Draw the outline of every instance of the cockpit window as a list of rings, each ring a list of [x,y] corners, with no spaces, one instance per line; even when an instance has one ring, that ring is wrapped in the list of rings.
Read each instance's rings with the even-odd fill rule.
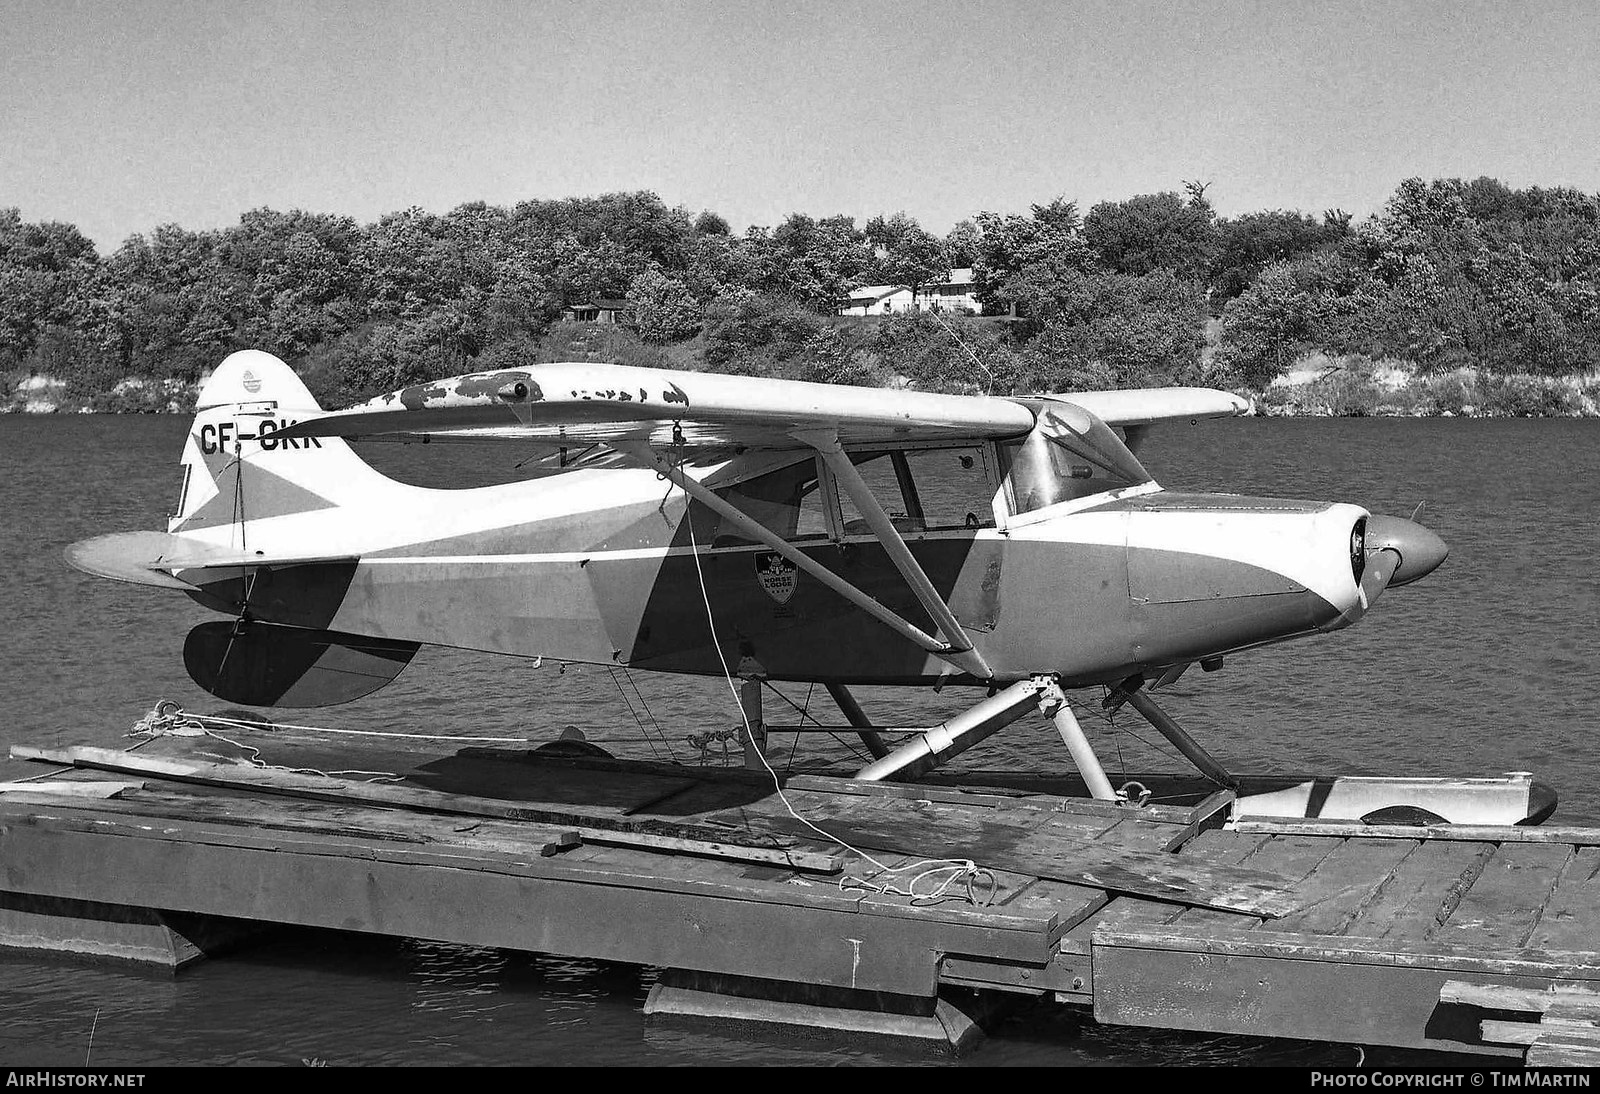
[[[1007,472],[1006,484],[1012,513],[1018,514],[1152,481],[1149,474],[1105,422],[1072,404],[1060,403],[1041,411],[1035,430],[1024,439],[1000,445]]]
[[[816,459],[810,457],[716,490],[717,494],[745,515],[787,541],[825,536],[827,532]],[[696,542],[719,547],[756,543],[746,529],[720,516],[696,500],[689,506]]]

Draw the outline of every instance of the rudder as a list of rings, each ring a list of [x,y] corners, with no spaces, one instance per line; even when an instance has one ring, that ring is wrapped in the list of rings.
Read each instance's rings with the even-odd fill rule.
[[[289,366],[270,353],[245,349],[228,355],[202,387],[182,458],[183,476],[178,511],[169,523],[169,532],[193,531],[333,507],[361,495],[377,481],[390,481],[361,460],[344,441],[336,438],[279,439],[276,434],[301,419],[323,413],[313,396]]]

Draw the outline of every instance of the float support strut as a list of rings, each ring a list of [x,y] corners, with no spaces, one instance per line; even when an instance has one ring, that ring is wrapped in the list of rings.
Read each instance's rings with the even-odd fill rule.
[[[767,742],[767,734],[763,716],[762,677],[743,662],[739,667],[742,680],[739,691],[739,699],[744,720],[748,727],[748,732],[742,736],[745,766],[750,769],[765,770],[768,764],[764,761]]]
[[[859,737],[875,759],[881,759],[890,754],[890,749],[873,727],[871,722],[853,696],[843,684],[830,683],[825,685],[827,692],[852,726],[856,728]]]
[[[1024,716],[1036,703],[1040,685],[1034,680],[1025,680],[1014,684],[970,709],[929,730],[858,772],[854,779],[866,781],[881,781],[889,778],[914,779]]]
[[[1118,798],[1072,710],[1071,705],[1058,683],[1053,679],[1049,679],[1039,688],[1038,701],[1040,713],[1053,722],[1067,747],[1092,797],[1101,800],[1114,801]]]
[[[1205,776],[1224,788],[1238,790],[1238,780],[1213,757],[1174,719],[1148,694],[1140,688],[1136,687],[1125,691],[1126,701],[1132,706]]]

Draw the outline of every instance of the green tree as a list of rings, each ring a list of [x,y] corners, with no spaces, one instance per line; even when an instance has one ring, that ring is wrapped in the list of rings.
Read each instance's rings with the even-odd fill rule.
[[[631,306],[634,324],[641,338],[647,342],[664,343],[689,337],[698,330],[702,320],[702,309],[693,294],[683,282],[667,276],[655,265],[635,277],[629,287],[627,298]]]
[[[967,218],[956,224],[946,236],[944,242],[945,253],[944,264],[953,269],[971,268],[976,263],[981,252],[982,242],[982,233],[975,221]]]
[[[1217,241],[1213,210],[1203,196],[1203,188],[1193,188],[1188,202],[1173,191],[1139,196],[1120,202],[1098,202],[1083,219],[1083,236],[1101,264],[1112,272],[1140,276],[1167,269],[1179,277],[1202,282],[1210,268]]]
[[[742,240],[743,264],[750,279],[746,287],[761,293],[792,299],[815,311],[831,314],[840,299],[871,269],[874,257],[872,247],[851,217],[842,214],[817,220],[803,213],[793,213],[772,231],[753,226]]]
[[[1245,291],[1266,266],[1335,245],[1349,233],[1349,215],[1330,211],[1321,222],[1304,213],[1277,210],[1245,214],[1235,219],[1221,219],[1216,224],[1216,246],[1209,278],[1214,308],[1219,308]]]
[[[359,323],[366,314],[353,254],[361,241],[361,229],[351,218],[294,211],[283,213],[264,208],[244,213],[239,224],[221,233],[217,256],[246,291],[236,333],[238,340],[292,359],[303,355],[313,346]]]
[[[746,293],[735,297],[718,299],[708,307],[705,317],[705,360],[714,370],[772,375],[803,352],[807,344],[828,325],[824,318],[793,299],[762,294]]]
[[[14,366],[27,358],[48,328],[79,329],[85,324],[100,264],[93,244],[72,225],[57,222],[24,223],[17,208],[0,208],[0,362]]]
[[[1381,351],[1380,317],[1388,312],[1388,288],[1352,250],[1318,252],[1268,266],[1243,293],[1226,304],[1216,366],[1227,381],[1254,388],[1264,388],[1284,372],[1298,355],[1311,351],[1370,354]]]
[[[1003,394],[1012,391],[1016,370],[1015,355],[1006,343],[1006,334],[998,325],[977,323],[963,316],[945,316],[924,312],[895,314],[878,325],[869,346],[878,359],[879,371],[911,380],[918,388],[966,394]]]
[[[693,228],[696,235],[710,235],[726,237],[731,236],[731,228],[726,219],[714,212],[707,210],[699,214],[695,219]]]
[[[1082,237],[1075,203],[1060,197],[1045,205],[1032,205],[1030,217],[982,212],[975,219],[981,235],[974,271],[974,294],[987,310],[1011,307],[1015,300],[1003,298],[1002,287],[1017,273],[1028,266],[1047,266],[1060,269],[1090,270],[1095,264],[1092,253]]]
[[[890,218],[874,217],[863,232],[876,251],[876,262],[869,274],[875,283],[908,286],[915,296],[928,283],[945,277],[950,268],[946,262],[945,248],[938,238],[921,227],[917,221],[901,212]]]
[[[1186,383],[1197,380],[1205,318],[1204,299],[1198,285],[1163,268],[1141,276],[1095,273],[1035,265],[1008,282],[1008,294],[1027,302],[1037,333],[1023,353],[1023,383],[1038,390],[1052,391],[1113,387],[1117,388]]]

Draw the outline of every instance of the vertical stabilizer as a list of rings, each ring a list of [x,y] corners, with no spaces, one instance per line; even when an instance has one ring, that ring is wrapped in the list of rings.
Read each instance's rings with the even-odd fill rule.
[[[202,387],[182,458],[183,477],[178,512],[169,523],[170,533],[237,525],[234,546],[244,547],[249,522],[333,507],[362,495],[376,483],[389,481],[359,458],[344,441],[334,438],[285,439],[275,435],[298,420],[322,412],[300,378],[281,359],[263,351],[245,350],[228,355]]]

